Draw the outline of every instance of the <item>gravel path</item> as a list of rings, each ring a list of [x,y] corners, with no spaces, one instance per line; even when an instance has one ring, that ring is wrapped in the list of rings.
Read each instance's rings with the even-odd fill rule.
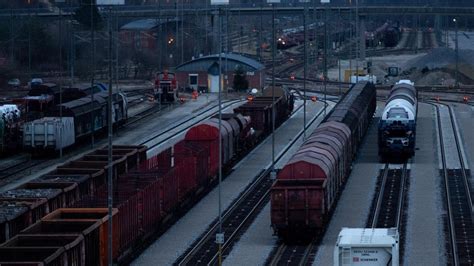
[[[441,183],[441,178],[438,170],[437,143],[436,127],[433,119],[435,115],[434,107],[427,104],[420,103],[418,111],[417,126],[416,151],[411,166],[410,181],[410,185],[408,197],[408,216],[406,228],[406,238],[404,250],[405,255],[403,259],[404,265],[446,265],[444,245],[444,238],[442,218],[440,212],[442,204],[440,187]]]
[[[370,207],[375,189],[376,179],[378,175],[380,167],[378,160],[377,131],[378,119],[383,108],[381,104],[377,110],[376,118],[370,126],[364,141],[359,151],[358,157],[354,164],[352,172],[340,199],[321,243],[313,265],[332,265],[333,261],[333,252],[337,237],[342,227],[364,227],[368,216]]]
[[[474,166],[474,110],[474,106],[467,105],[463,104],[451,104],[454,106],[454,110],[456,115],[456,119],[458,123],[458,129],[460,133],[465,153],[466,162],[470,167]],[[474,176],[471,169],[471,187],[474,188],[474,179],[473,181]]]
[[[458,150],[457,150],[455,137],[449,114],[449,108],[443,105],[439,105],[440,118],[442,129],[444,147],[446,155],[446,164],[447,168],[452,169],[459,169],[461,168],[459,159]]]

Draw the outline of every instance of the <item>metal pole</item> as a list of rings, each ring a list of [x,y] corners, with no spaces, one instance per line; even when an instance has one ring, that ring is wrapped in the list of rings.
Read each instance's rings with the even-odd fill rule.
[[[91,16],[91,67],[90,65],[91,73],[91,109],[92,107],[91,115],[90,120],[91,118],[91,145],[93,149],[94,147],[94,135],[95,131],[94,114],[95,110],[94,109],[94,92],[95,60],[95,40],[94,31],[95,33],[94,24],[94,14],[93,10],[94,6],[91,2],[90,8]]]
[[[260,16],[260,23],[259,34],[259,38],[257,48],[257,54],[259,58],[260,62],[263,62],[263,55],[261,47],[262,47],[263,37],[263,16]],[[263,8],[263,0],[261,5],[260,7],[262,11]]]
[[[303,132],[303,140],[306,140],[306,89],[307,69],[307,31],[306,18],[308,11],[308,5],[305,1],[304,6],[304,14],[303,18],[304,34],[304,72],[303,93],[303,99],[304,103],[303,108],[304,113],[303,116],[303,125],[304,123]]]
[[[70,37],[71,35],[70,42],[70,83],[71,88],[74,82],[74,71],[75,51],[75,43],[74,26],[72,22],[71,21],[70,26]],[[72,21],[72,13],[71,11],[70,20]]]
[[[339,56],[338,61],[338,73],[339,89],[339,94],[340,96],[342,92],[341,73],[341,60]]]
[[[350,69],[349,73],[353,73],[352,72],[352,65],[353,53],[352,48],[353,48],[351,44],[353,37],[352,19],[352,9],[351,7],[349,10],[349,71]],[[350,1],[350,4],[352,8],[352,2],[352,1]],[[350,81],[350,76],[349,77],[349,83]],[[351,75],[353,74],[349,74]]]
[[[456,62],[455,81],[455,87],[458,88],[459,88],[459,59],[458,40],[458,22],[456,18],[452,19],[455,23],[455,58]]]
[[[275,101],[275,60],[276,44],[275,23],[275,3],[273,3],[272,6],[272,44],[271,42],[272,48],[272,157],[271,174],[271,178],[274,179],[276,178],[275,165]]]
[[[10,9],[11,12],[10,17],[10,34],[11,48],[10,46],[11,52],[11,57],[10,62],[11,60],[11,64],[13,64],[14,58],[14,42],[13,25],[13,9]]]
[[[221,198],[222,188],[221,189],[222,183],[222,134],[221,136],[222,123],[222,67],[221,69],[222,63],[222,38],[221,34],[222,30],[222,22],[221,9],[220,6],[218,11],[219,23],[219,42],[218,40],[219,46],[219,80],[218,93],[219,115],[219,121],[218,125],[219,129],[219,139],[218,137],[219,145],[219,159],[218,180],[219,184],[218,189],[218,204],[219,226],[219,234],[221,235],[223,234],[222,229],[222,212],[221,208],[222,208]],[[222,264],[222,244],[219,240],[218,255],[219,253],[218,265],[221,266]]]
[[[59,110],[60,122],[59,126],[60,126],[59,151],[60,157],[62,160],[63,154],[63,144],[62,140],[63,136],[62,105],[63,98],[62,91],[62,39],[62,13],[60,7],[59,9],[59,23],[58,27],[59,33],[59,63],[59,103],[60,107]]]
[[[116,65],[115,74],[116,92],[119,92],[119,74],[118,76],[119,68],[119,49],[120,45],[119,32],[119,24],[118,20],[119,20],[118,12],[115,12],[116,32],[116,43],[115,47],[116,53],[115,58],[116,62],[115,67]]]
[[[359,31],[359,19],[358,4],[358,0],[355,0],[356,4],[356,84],[358,81],[358,76],[359,60],[359,38],[361,37]]]
[[[177,56],[178,50],[178,46],[182,40],[179,40],[178,42],[179,30],[179,11],[178,6],[179,2],[180,1],[176,0],[175,4],[176,12],[176,19],[175,42],[175,50],[174,48],[175,55],[172,56],[177,58],[172,61],[176,60],[176,65],[178,65],[178,54]]]
[[[324,115],[326,115],[326,111],[327,103],[326,105],[327,93],[327,58],[328,54],[327,49],[328,42],[327,31],[327,6],[325,6],[324,13],[324,72],[323,76],[324,92]]]
[[[109,168],[108,175],[108,226],[108,264],[113,266],[113,225],[112,221],[113,201],[113,191],[112,168],[112,138],[113,134],[112,119],[112,107],[113,109],[112,100],[112,81],[113,77],[112,64],[113,57],[112,26],[112,9],[110,6],[109,11],[108,25],[109,37],[109,78],[108,101],[108,170]]]
[[[32,76],[32,72],[31,74],[32,68],[31,70],[32,65],[31,54],[32,49],[31,44],[31,23],[32,25],[30,5],[28,5],[28,13],[29,17],[28,22],[28,71],[30,80],[31,82]]]
[[[180,61],[181,65],[184,61],[184,29],[185,31],[184,24],[184,0],[182,3],[181,15],[182,13],[181,26],[181,63]]]

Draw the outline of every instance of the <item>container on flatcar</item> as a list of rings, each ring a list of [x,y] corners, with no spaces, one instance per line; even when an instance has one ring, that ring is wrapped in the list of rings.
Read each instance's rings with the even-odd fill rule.
[[[353,265],[372,265],[376,266],[399,265],[399,234],[396,228],[374,228],[342,228],[338,236],[334,251],[334,266]]]
[[[24,125],[23,138],[23,147],[28,150],[34,150],[38,149],[56,151],[62,148],[68,147],[74,144],[75,142],[74,121],[72,117],[45,117],[40,119],[25,123]]]

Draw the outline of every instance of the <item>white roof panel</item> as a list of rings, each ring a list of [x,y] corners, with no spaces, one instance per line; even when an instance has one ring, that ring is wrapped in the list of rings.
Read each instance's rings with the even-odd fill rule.
[[[384,228],[343,228],[339,234],[338,239],[338,246],[356,247],[371,247],[392,246],[398,242],[399,236],[397,229],[393,228],[386,229]]]

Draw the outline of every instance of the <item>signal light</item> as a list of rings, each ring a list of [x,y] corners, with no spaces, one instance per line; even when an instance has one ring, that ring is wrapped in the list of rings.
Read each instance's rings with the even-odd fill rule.
[[[317,101],[317,96],[312,96],[311,99],[314,103],[315,102]]]
[[[464,96],[463,99],[463,100],[466,104],[469,100],[469,97],[468,96]]]

